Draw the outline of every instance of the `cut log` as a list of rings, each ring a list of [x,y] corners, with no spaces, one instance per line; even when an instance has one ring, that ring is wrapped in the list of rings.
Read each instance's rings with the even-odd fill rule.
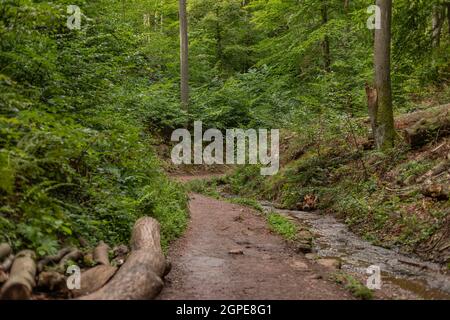
[[[40,260],[37,265],[37,270],[38,272],[42,272],[45,267],[46,266],[51,263],[58,263],[62,258],[73,250],[72,248],[64,248],[60,250],[53,256],[48,256]]]
[[[450,134],[450,108],[447,109],[438,114],[434,114],[430,117],[425,117],[421,119],[408,128],[404,129],[403,134],[407,143],[413,148],[417,148],[422,146],[432,141]]]
[[[38,277],[38,280],[37,287],[50,291],[60,291],[67,290],[66,280],[65,276],[57,272],[53,271],[44,272],[41,272]]]
[[[411,127],[418,122],[423,119],[428,118],[433,118],[440,115],[447,113],[450,109],[450,104],[444,104],[446,105],[441,105],[434,107],[401,115],[395,118],[395,128],[398,130],[404,130]]]
[[[4,283],[8,280],[8,273],[7,273],[4,271],[0,269],[0,285]]]
[[[102,241],[100,241],[100,242],[96,248],[94,249],[93,256],[94,261],[101,265],[110,265],[109,256],[109,249],[110,249],[108,245]]]
[[[36,267],[35,260],[35,252],[28,250],[24,250],[17,254],[11,268],[10,277],[4,285],[0,293],[0,299],[13,300],[24,300],[30,298],[35,284]]]
[[[11,254],[10,256],[5,259],[4,260],[0,265],[0,270],[5,271],[3,272],[8,272],[12,265],[14,260],[14,255]]]
[[[425,185],[421,190],[422,194],[428,197],[430,197],[439,200],[447,200],[449,199],[450,191],[450,187],[449,185],[439,184],[434,183],[434,184]]]
[[[95,267],[90,269],[89,269],[81,274],[81,288],[79,289],[73,290],[74,297],[78,297],[86,295],[94,292],[98,290],[104,286],[113,276],[116,272],[118,268],[108,265],[99,265]]]
[[[0,262],[1,262],[11,254],[12,250],[9,244],[7,243],[1,243],[0,246]]]
[[[131,240],[131,252],[128,258],[110,281],[99,290],[89,295],[80,298],[84,300],[140,300],[151,299],[157,296],[162,289],[163,285],[162,278],[167,267],[165,258],[160,245],[160,226],[157,220],[149,217],[145,217],[138,220],[133,228]]]

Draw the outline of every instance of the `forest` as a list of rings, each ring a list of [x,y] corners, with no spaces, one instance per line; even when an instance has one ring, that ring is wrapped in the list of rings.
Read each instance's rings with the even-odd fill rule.
[[[328,294],[321,298],[396,299],[450,299],[450,0],[215,0],[1,0],[0,5],[0,290],[0,299],[72,298],[86,295],[90,299],[138,299],[154,297],[186,299],[184,295],[201,299],[317,299],[315,294],[300,296],[292,294],[307,281]],[[262,262],[247,252],[259,247],[248,239],[227,245],[227,239],[257,228],[267,228],[263,242],[279,247],[272,260],[284,261],[283,250],[294,250],[301,261],[293,263],[332,275],[306,280],[281,262],[271,267],[292,277],[290,293],[271,296],[271,284],[259,289],[269,295],[235,294],[222,270],[211,269],[224,284],[216,291],[184,285],[189,262],[201,248],[221,252],[231,271],[238,267],[236,259],[250,259],[246,264]],[[279,170],[273,175],[260,175],[262,165],[176,164],[171,161],[172,133],[181,128],[193,133],[195,121],[224,133],[231,129],[279,129]],[[121,286],[126,267],[135,260],[145,263],[150,257],[134,254],[150,243],[157,247],[151,262],[153,271],[142,271],[134,281],[158,283],[148,292],[114,294],[108,291]],[[332,252],[334,238],[326,243],[325,219],[332,219],[335,226],[329,237],[342,227],[348,237],[344,242],[367,251],[365,258]],[[67,268],[76,263],[95,280],[97,287],[74,292],[66,289]],[[366,274],[353,270],[380,264],[387,286],[380,290],[366,289]],[[250,269],[241,268],[242,276],[249,287],[258,287]],[[148,223],[161,229],[150,241],[143,233]],[[364,261],[353,269],[351,259]],[[213,232],[215,238],[196,243]],[[228,231],[221,230],[223,224],[232,225]],[[179,242],[185,243],[185,251],[179,251]]]

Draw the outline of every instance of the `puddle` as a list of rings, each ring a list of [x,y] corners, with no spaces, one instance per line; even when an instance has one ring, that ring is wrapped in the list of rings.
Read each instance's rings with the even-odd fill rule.
[[[442,273],[440,265],[422,260],[418,257],[401,254],[397,249],[388,249],[376,246],[362,239],[350,231],[345,224],[340,222],[330,215],[322,215],[317,213],[275,209],[269,203],[263,202],[263,208],[267,211],[273,211],[292,216],[310,227],[312,232],[316,235],[313,245],[314,252],[321,257],[328,257],[339,258],[342,262],[342,270],[366,275],[366,269],[373,264],[380,267],[382,271],[382,280],[391,283],[424,299],[450,299],[450,276]]]

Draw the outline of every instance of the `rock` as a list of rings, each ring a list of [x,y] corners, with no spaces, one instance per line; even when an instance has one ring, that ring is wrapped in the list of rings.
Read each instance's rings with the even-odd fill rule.
[[[298,253],[302,253],[306,254],[307,253],[311,253],[312,249],[312,245],[310,243],[303,241],[299,241],[301,242],[296,243],[296,252]]]
[[[302,230],[297,233],[297,238],[303,240],[307,241],[311,241],[313,240],[313,236],[311,232],[307,230]]]
[[[314,253],[307,253],[306,255],[305,253],[305,258],[309,260],[314,260],[318,259],[318,255]]]
[[[308,265],[304,262],[299,260],[296,260],[292,262],[291,265],[293,268],[303,270],[308,269]]]
[[[234,255],[243,255],[244,253],[242,249],[233,249],[231,250],[227,253]]]
[[[327,268],[334,269],[340,269],[341,267],[341,262],[339,259],[333,258],[322,258],[317,260],[317,263]]]

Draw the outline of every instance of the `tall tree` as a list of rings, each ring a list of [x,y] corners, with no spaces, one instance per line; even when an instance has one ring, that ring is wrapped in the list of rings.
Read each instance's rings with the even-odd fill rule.
[[[326,33],[322,42],[322,47],[324,59],[324,65],[325,71],[330,72],[331,70],[330,44],[329,37]],[[327,1],[323,1],[321,7],[322,24],[325,25],[328,23],[328,6]]]
[[[180,67],[181,89],[181,104],[182,108],[187,109],[189,102],[189,80],[188,43],[188,24],[187,17],[186,0],[179,0],[179,9],[180,31]]]
[[[432,22],[432,44],[434,48],[439,47],[440,45],[440,41],[441,37],[442,29],[445,19],[445,8],[443,5],[439,4],[435,4],[433,7]]]
[[[392,8],[392,0],[376,0],[376,5],[380,8],[381,14],[381,28],[375,30],[374,58],[375,70],[375,85],[377,92],[377,110],[375,140],[378,148],[383,149],[388,149],[394,147],[395,134],[392,101],[391,76],[391,30]]]

